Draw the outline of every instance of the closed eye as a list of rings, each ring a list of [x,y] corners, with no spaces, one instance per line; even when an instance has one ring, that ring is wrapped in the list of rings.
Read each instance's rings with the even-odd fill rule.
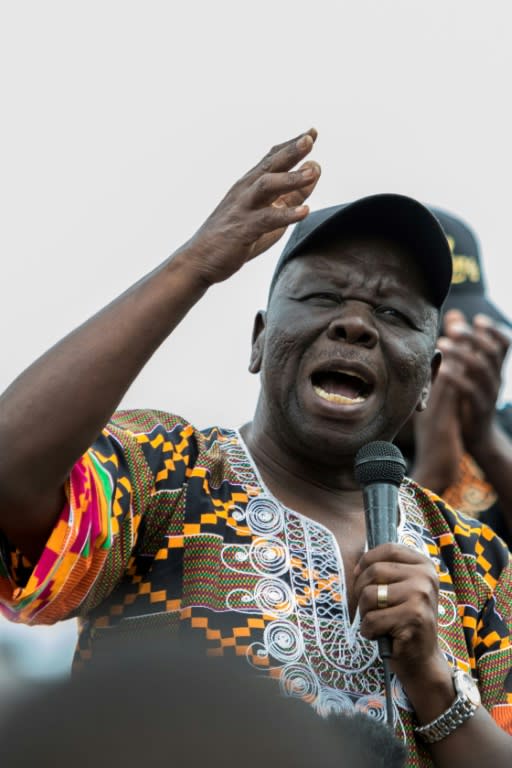
[[[375,313],[386,318],[398,323],[405,324],[414,329],[419,330],[419,329],[410,317],[394,307],[388,306],[379,306],[375,308]]]
[[[300,301],[314,304],[316,306],[324,306],[326,307],[331,306],[334,304],[340,304],[342,301],[341,297],[338,294],[329,292],[315,292],[301,297]]]

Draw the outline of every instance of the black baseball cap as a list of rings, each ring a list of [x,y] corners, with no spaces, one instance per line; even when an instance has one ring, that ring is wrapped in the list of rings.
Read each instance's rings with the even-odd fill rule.
[[[511,323],[495,305],[487,298],[479,243],[476,235],[466,223],[459,218],[438,208],[430,209],[439,221],[447,237],[451,252],[453,264],[453,273],[450,291],[442,310],[458,309],[464,313],[470,322],[476,314],[482,313],[487,315],[496,321],[512,327]]]
[[[450,288],[452,273],[452,260],[449,244],[441,226],[432,212],[425,206],[413,198],[397,194],[386,193],[365,197],[349,203],[334,206],[312,212],[295,226],[277,263],[270,286],[269,298],[284,266],[294,257],[332,238],[344,235],[364,235],[384,237],[404,245],[411,254],[425,276],[430,299],[435,307],[441,308]]]

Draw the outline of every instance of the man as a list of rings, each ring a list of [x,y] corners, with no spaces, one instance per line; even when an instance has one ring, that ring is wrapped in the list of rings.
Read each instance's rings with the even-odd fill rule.
[[[422,485],[436,491],[455,508],[488,524],[512,547],[512,471],[511,406],[498,409],[496,405],[501,385],[502,368],[510,341],[510,322],[486,295],[479,247],[475,234],[462,220],[440,209],[432,209],[441,224],[450,244],[454,268],[451,289],[444,306],[443,331],[438,343],[443,355],[443,362],[431,395],[428,412],[414,417],[414,429],[401,430],[399,446],[415,462],[410,474]]]
[[[310,161],[292,171],[311,151],[317,132],[311,132],[276,147],[232,188],[198,233],[160,267],[42,357],[13,384],[0,401],[1,515],[5,572],[0,588],[4,612],[17,620],[52,622],[63,616],[79,615],[83,626],[80,653],[82,660],[110,646],[116,635],[149,627],[188,628],[203,639],[209,654],[235,653],[278,679],[284,693],[309,700],[318,712],[365,711],[383,717],[383,679],[374,638],[390,634],[393,645],[395,731],[408,743],[410,765],[468,766],[491,756],[496,767],[510,765],[512,741],[494,721],[505,725],[510,715],[510,563],[506,548],[487,528],[474,527],[410,482],[403,485],[400,496],[399,544],[386,544],[367,552],[361,492],[353,476],[354,455],[367,441],[392,439],[414,410],[425,408],[441,355],[435,349],[439,312],[451,281],[451,260],[447,242],[435,218],[415,200],[393,195],[377,196],[309,215],[304,203],[319,178],[319,167]],[[152,353],[209,287],[227,278],[277,240],[290,223],[300,222],[283,253],[272,282],[267,310],[255,320],[250,369],[261,376],[261,392],[253,421],[238,431],[216,428],[200,432],[179,417],[149,412],[119,413],[105,426],[123,394]],[[479,706],[476,687],[462,669],[478,677],[484,706]]]

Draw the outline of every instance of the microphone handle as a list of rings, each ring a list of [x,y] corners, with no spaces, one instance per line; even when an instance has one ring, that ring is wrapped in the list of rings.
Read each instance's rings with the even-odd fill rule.
[[[388,635],[377,638],[378,645],[379,655],[381,659],[386,659],[391,657],[392,653],[392,638]]]
[[[398,510],[398,487],[390,483],[377,482],[366,485],[363,489],[368,545],[371,550],[382,543],[397,542]],[[392,641],[389,635],[378,638],[379,655],[383,659],[391,658],[392,648]]]
[[[377,482],[366,485],[363,489],[363,494],[368,542],[370,550],[383,543],[397,542],[398,510],[398,487],[390,483]]]

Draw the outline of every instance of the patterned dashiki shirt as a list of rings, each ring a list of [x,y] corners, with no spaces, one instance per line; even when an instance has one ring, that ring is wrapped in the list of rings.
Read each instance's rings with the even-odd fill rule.
[[[384,684],[376,643],[360,636],[358,614],[351,622],[346,601],[344,567],[334,534],[320,524],[282,505],[265,487],[238,431],[218,428],[199,431],[180,417],[154,411],[119,411],[72,471],[67,486],[67,503],[35,568],[3,540],[0,549],[0,610],[11,620],[29,623],[49,623],[76,615],[81,625],[75,663],[81,664],[100,650],[102,643],[125,632],[158,626],[176,631],[185,628],[199,637],[209,655],[237,654],[258,671],[275,677],[284,695],[306,699],[321,715],[359,710],[384,720]],[[454,511],[440,499],[406,479],[400,490],[399,541],[429,556],[438,569],[440,584],[438,625],[440,645],[449,663],[471,672],[478,681],[483,703],[500,726],[512,733],[512,566],[509,552],[491,529]],[[393,680],[395,731],[409,746],[409,766],[432,766],[429,753],[413,734],[414,715],[398,679]]]

